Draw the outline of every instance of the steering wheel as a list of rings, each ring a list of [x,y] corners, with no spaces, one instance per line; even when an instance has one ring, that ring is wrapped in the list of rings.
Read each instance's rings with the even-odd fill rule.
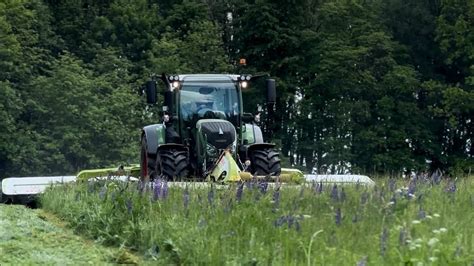
[[[215,116],[214,111],[212,109],[205,107],[203,108],[201,108],[197,110],[198,117],[203,118],[214,118]]]

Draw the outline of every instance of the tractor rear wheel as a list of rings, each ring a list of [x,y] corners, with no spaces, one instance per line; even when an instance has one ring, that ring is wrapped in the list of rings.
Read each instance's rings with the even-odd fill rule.
[[[251,163],[251,173],[254,175],[280,175],[281,171],[281,166],[280,161],[279,154],[272,149],[270,147],[269,149],[257,150],[252,151],[250,155]]]
[[[177,150],[171,149],[173,150],[162,150],[158,152],[155,169],[156,169],[156,176],[168,180],[176,180],[174,179],[180,180],[188,176],[188,160],[186,151]]]
[[[141,150],[140,155],[141,153],[140,173],[140,177],[141,181],[149,181],[150,177],[154,177],[155,167],[156,155],[150,155],[147,146],[146,138],[142,136],[141,146]]]

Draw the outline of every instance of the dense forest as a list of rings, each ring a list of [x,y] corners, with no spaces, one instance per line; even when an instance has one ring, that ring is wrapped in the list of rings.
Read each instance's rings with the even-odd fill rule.
[[[140,85],[156,73],[268,73],[277,79],[278,100],[276,108],[276,121],[269,130],[273,142],[277,143],[285,165],[321,173],[353,173],[398,175],[408,171],[427,171],[438,169],[457,175],[471,171],[474,160],[473,138],[474,98],[474,0],[225,0],[63,0],[0,0],[0,177],[26,175],[73,173],[80,169],[139,162],[139,128],[158,121],[140,93]],[[246,96],[245,107],[251,112],[259,102],[264,102],[264,92],[256,89]],[[247,58],[246,67],[238,66],[239,58]]]

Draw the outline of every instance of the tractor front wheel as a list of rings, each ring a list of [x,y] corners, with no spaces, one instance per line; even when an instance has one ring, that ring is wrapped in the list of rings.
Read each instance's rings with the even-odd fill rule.
[[[251,174],[261,176],[273,175],[280,175],[281,171],[281,168],[279,154],[272,149],[268,148],[270,149],[256,150],[252,151],[250,155],[251,163]]]
[[[188,164],[187,151],[174,150],[162,150],[158,152],[156,163],[156,168],[155,166],[157,176],[167,180],[180,180],[188,176]]]

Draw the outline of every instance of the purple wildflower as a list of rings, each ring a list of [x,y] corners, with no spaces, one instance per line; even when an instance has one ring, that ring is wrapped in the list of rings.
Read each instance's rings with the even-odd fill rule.
[[[276,188],[273,194],[274,210],[275,210],[279,207],[280,197],[280,193],[279,189],[280,189],[278,186],[277,190]]]
[[[383,186],[379,192],[379,198],[383,203],[384,199],[385,193]]]
[[[153,200],[155,201],[159,200],[161,195],[162,183],[160,178],[156,178],[153,184]]]
[[[387,248],[387,241],[389,236],[387,228],[384,228],[380,238],[380,242],[381,254],[383,256],[385,256]]]
[[[323,191],[323,184],[321,180],[317,189],[318,194],[321,194]]]
[[[214,193],[214,187],[211,183],[211,187],[209,191],[208,192],[208,201],[209,205],[213,205],[215,191]]]
[[[335,221],[336,225],[339,225],[337,226],[341,225],[342,220],[342,216],[340,208],[337,208],[335,216]]]
[[[395,206],[397,201],[396,196],[396,194],[393,194],[390,200],[391,204],[394,206]]]
[[[365,190],[361,195],[361,197],[360,201],[363,206],[367,201],[368,199],[368,194]]]
[[[336,184],[335,183],[331,191],[331,199],[335,201],[338,201],[339,200],[338,189]]]
[[[162,199],[166,199],[168,195],[168,183],[166,180],[163,182],[162,189]]]
[[[431,174],[431,179],[433,183],[437,185],[440,184],[442,176],[442,174],[440,170],[439,169],[435,171],[434,171],[432,175]]]
[[[236,198],[237,202],[240,202],[242,198],[244,186],[244,183],[242,183],[238,185],[237,189]]]
[[[126,205],[126,206],[128,214],[131,214],[132,212],[133,207],[132,202],[133,201],[129,198],[128,200],[127,198]]]
[[[261,181],[258,185],[259,189],[262,194],[266,194],[266,193],[268,189],[268,182],[264,181],[262,183]]]
[[[245,182],[245,184],[247,188],[248,189],[250,190],[254,188],[256,183],[256,178],[253,178],[249,181]]]
[[[342,202],[344,202],[346,198],[346,194],[344,189],[342,186],[341,190],[340,195],[339,197]]]
[[[407,197],[412,198],[416,191],[416,183],[415,179],[412,179],[409,183],[407,193]]]
[[[233,204],[232,198],[231,200],[230,198],[224,208],[224,212],[227,213],[228,213],[232,210]]]
[[[359,266],[366,266],[367,264],[367,256],[362,257],[359,261],[358,261],[356,265]]]
[[[88,184],[88,191],[89,193],[93,193],[94,191],[94,183],[91,181],[89,181]]]
[[[418,214],[418,218],[421,220],[426,218],[426,213],[421,206],[420,206]]]
[[[140,195],[142,195],[145,189],[145,185],[143,181],[141,180],[139,180],[137,186],[137,190],[139,191]]]
[[[183,193],[183,200],[184,208],[187,209],[189,205],[190,194],[189,193],[189,192],[187,185]]]
[[[389,178],[388,182],[388,186],[390,191],[393,192],[396,190],[396,182],[395,178]]]
[[[284,225],[285,224],[287,224],[288,228],[288,229],[295,228],[295,230],[299,232],[301,229],[300,220],[302,220],[302,217],[300,216],[287,215],[279,217],[276,221],[275,219],[274,223],[273,223],[275,227],[280,227]]]
[[[306,186],[302,185],[301,186],[299,194],[299,197],[300,199],[303,198],[304,194],[305,187]]]
[[[456,182],[454,181],[453,181],[449,183],[447,188],[445,190],[446,192],[451,193],[455,193],[457,190]]]
[[[105,199],[106,195],[106,187],[104,186],[102,186],[99,193],[99,197],[101,200]]]

